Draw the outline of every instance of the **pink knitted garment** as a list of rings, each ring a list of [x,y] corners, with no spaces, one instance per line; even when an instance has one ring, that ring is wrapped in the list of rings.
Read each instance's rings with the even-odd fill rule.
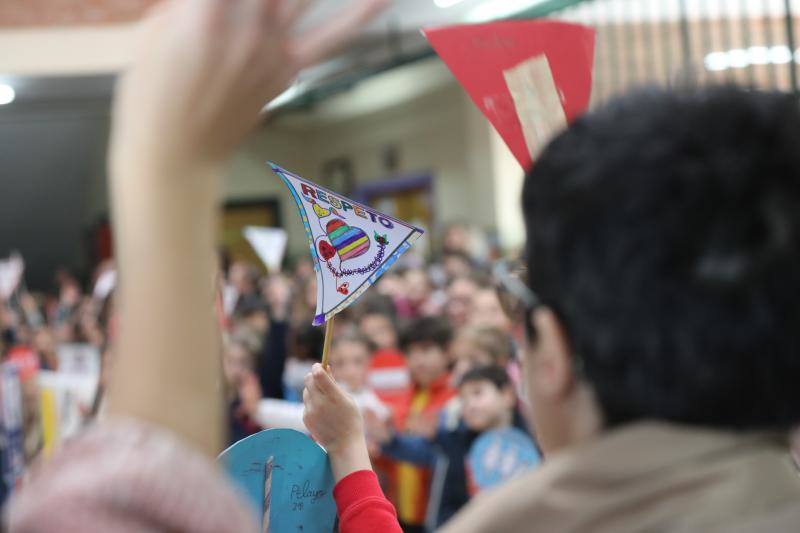
[[[11,533],[80,532],[126,533],[153,532],[210,533],[252,533],[257,531],[252,514],[217,468],[204,457],[167,432],[127,419],[99,423],[68,443],[45,464],[34,471],[24,487],[12,500],[9,511]]]

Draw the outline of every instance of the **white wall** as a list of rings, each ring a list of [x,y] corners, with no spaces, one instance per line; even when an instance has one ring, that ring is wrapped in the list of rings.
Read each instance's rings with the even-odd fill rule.
[[[274,126],[267,126],[241,148],[233,158],[224,185],[225,201],[232,201],[270,198],[279,200],[282,223],[289,234],[288,255],[303,253],[308,249],[304,230],[292,198],[280,179],[268,168],[267,162],[272,161],[300,175],[311,178],[315,169],[313,153],[309,146],[309,139],[306,134],[290,131]]]
[[[495,210],[495,222],[500,244],[504,250],[517,250],[524,245],[525,233],[524,223],[521,210],[521,195],[524,178],[524,171],[502,139],[495,131],[491,129],[489,145],[492,153],[492,169]]]
[[[314,146],[318,164],[332,158],[346,156],[353,161],[357,180],[362,183],[390,177],[383,165],[380,155],[387,146],[397,146],[399,158],[396,175],[415,175],[429,173],[433,178],[433,189],[436,223],[441,224],[456,220],[471,219],[480,226],[491,223],[491,215],[479,208],[480,198],[469,184],[474,181],[465,153],[468,133],[462,92],[454,83],[406,104],[385,110],[356,119],[324,126],[314,132]]]
[[[268,168],[266,162],[272,161],[298,174],[313,180],[319,179],[323,164],[332,158],[347,157],[352,161],[358,184],[392,177],[383,166],[382,153],[388,145],[397,147],[399,154],[397,175],[430,174],[433,178],[433,196],[436,219],[430,237],[436,240],[438,229],[451,222],[468,222],[487,230],[497,231],[503,247],[514,247],[521,243],[523,234],[519,206],[522,172],[502,141],[468,97],[447,72],[443,70],[444,83],[431,83],[426,92],[377,110],[372,106],[350,118],[343,118],[327,108],[324,113],[291,114],[266,123],[234,156],[224,183],[225,201],[233,201],[269,198],[280,201],[282,223],[289,233],[289,255],[307,254],[305,234],[291,197],[280,180]],[[92,222],[108,208],[103,172],[98,172],[89,193],[90,214],[88,222]],[[342,94],[324,105],[338,105]],[[347,102],[348,114],[358,107],[352,102]],[[426,76],[437,75],[428,66],[424,67]],[[352,94],[364,98],[362,86]],[[376,89],[387,90],[384,83],[375,85]]]
[[[323,105],[326,109],[280,117],[265,126],[235,157],[225,187],[226,199],[233,200],[271,197],[280,199],[283,221],[289,232],[290,254],[305,253],[306,244],[303,230],[290,196],[278,179],[266,168],[265,161],[271,160],[298,174],[313,180],[319,179],[324,162],[346,156],[352,163],[357,185],[391,177],[384,165],[382,154],[388,146],[397,147],[399,158],[395,176],[430,174],[433,178],[433,195],[436,221],[431,237],[437,239],[437,230],[451,222],[467,222],[487,230],[499,232],[500,242],[506,248],[518,247],[524,235],[519,210],[519,195],[523,172],[502,141],[465,93],[441,65],[439,74],[423,63],[420,67],[426,76],[442,75],[445,82],[431,83],[428,91],[412,98],[396,98],[396,104],[377,109],[366,105],[349,118],[339,117],[331,105],[357,109],[359,102],[346,101],[347,95],[340,95]],[[365,86],[386,92],[387,84],[369,80],[350,93],[355,100],[365,100]]]

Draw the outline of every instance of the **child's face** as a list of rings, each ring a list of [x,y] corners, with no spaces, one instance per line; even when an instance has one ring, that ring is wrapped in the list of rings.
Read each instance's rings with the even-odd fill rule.
[[[470,311],[470,324],[474,326],[485,326],[494,327],[504,331],[509,331],[511,326],[509,320],[502,307],[495,291],[490,289],[484,289],[477,292],[472,301],[472,307]]]
[[[42,326],[36,333],[34,339],[34,346],[37,351],[44,353],[55,352],[55,339],[50,329]]]
[[[455,278],[455,277],[468,275],[472,272],[472,268],[468,261],[463,257],[456,255],[450,255],[444,259],[443,265],[446,273],[449,278]]]
[[[243,346],[237,343],[229,343],[225,349],[223,357],[223,368],[226,380],[231,385],[237,385],[241,379],[242,375],[246,372],[250,370],[250,354]]]
[[[417,386],[426,387],[447,372],[448,364],[448,358],[444,350],[438,345],[431,343],[413,343],[408,346],[407,354],[407,363],[411,379]]]
[[[405,274],[406,289],[405,296],[409,301],[416,303],[420,303],[427,299],[430,291],[429,280],[426,273],[422,270],[418,269],[410,270]]]
[[[248,275],[248,268],[246,264],[241,262],[234,262],[229,268],[228,278],[231,284],[241,293],[249,291],[250,285]]]
[[[477,287],[471,280],[463,278],[457,278],[450,286],[447,291],[447,297],[446,312],[452,324],[459,326],[465,324],[469,317],[468,317],[474,296],[477,291]]]
[[[362,390],[366,387],[370,355],[367,346],[361,342],[342,341],[335,346],[330,355],[330,362],[333,373],[337,381],[341,382],[348,389],[352,392],[357,392]]]
[[[247,316],[245,320],[249,327],[256,332],[261,334],[266,333],[269,327],[269,317],[265,311],[256,311],[251,313]]]
[[[360,330],[378,349],[393,348],[397,346],[397,333],[389,317],[381,314],[370,314],[362,317],[359,323]]]
[[[305,296],[305,300],[306,306],[313,310],[316,306],[317,296],[317,285],[315,277],[311,277],[308,281],[306,287]]]
[[[459,390],[459,394],[462,404],[462,413],[465,424],[471,431],[482,432],[499,428],[510,424],[512,411],[514,404],[513,394],[510,388],[499,389],[489,380],[477,380],[464,383]]]
[[[495,363],[491,354],[477,346],[472,337],[464,336],[456,339],[451,345],[450,355],[453,362],[453,367],[451,375],[453,383],[459,383],[463,375],[470,370],[477,367],[490,365]]]

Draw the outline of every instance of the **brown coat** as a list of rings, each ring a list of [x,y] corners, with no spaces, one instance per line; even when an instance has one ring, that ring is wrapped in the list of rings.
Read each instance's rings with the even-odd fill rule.
[[[504,532],[593,533],[800,533],[800,478],[790,458],[785,440],[769,435],[742,435],[693,429],[657,423],[641,423],[602,435],[593,441],[548,458],[541,467],[495,490],[478,497],[441,529],[442,533],[499,533]]]

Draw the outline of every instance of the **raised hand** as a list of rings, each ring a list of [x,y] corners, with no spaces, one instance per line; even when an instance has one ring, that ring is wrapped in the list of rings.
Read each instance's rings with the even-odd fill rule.
[[[166,0],[143,24],[140,44],[132,63],[120,80],[116,93],[110,157],[110,175],[117,259],[120,273],[117,357],[109,389],[109,413],[135,417],[169,428],[213,457],[223,443],[222,404],[219,400],[219,336],[213,311],[215,268],[214,245],[221,168],[236,146],[257,123],[262,106],[279,94],[299,71],[339,46],[387,2],[383,0],[354,0],[323,27],[300,33],[298,23],[308,2],[304,0]]]
[[[277,320],[286,320],[288,317],[292,302],[293,290],[292,283],[288,278],[281,274],[271,275],[263,289],[262,294],[270,308],[271,316]]]
[[[338,386],[330,375],[317,363],[312,368],[312,372],[306,376],[303,397],[305,407],[304,416],[304,423],[316,441],[326,449],[329,455],[334,476],[337,481],[352,472],[371,468],[364,432],[361,414],[353,399]]]
[[[141,43],[134,62],[121,79],[117,93],[115,116],[113,154],[123,165],[128,161],[122,154],[141,155],[143,151],[213,160],[224,158],[258,122],[260,111],[266,103],[282,92],[301,69],[321,60],[352,36],[356,30],[385,6],[388,0],[355,0],[320,27],[298,32],[298,21],[309,3],[305,0],[172,0],[159,6],[143,24]]]

